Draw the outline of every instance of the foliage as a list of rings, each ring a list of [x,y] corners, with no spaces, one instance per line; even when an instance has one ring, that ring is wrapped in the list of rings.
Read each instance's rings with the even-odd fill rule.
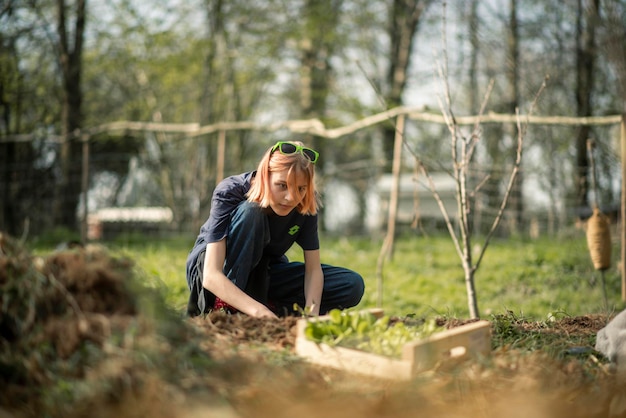
[[[80,241],[80,236],[77,232],[64,227],[55,227],[55,228],[47,230],[46,233],[33,238],[30,244],[37,248],[50,249],[69,243]]]
[[[216,121],[275,121],[301,116],[308,68],[303,65],[306,48],[317,58],[309,70],[326,77],[314,80],[312,94],[324,93],[319,118],[330,127],[343,125],[387,108],[375,99],[377,90],[385,96],[402,97],[403,104],[434,106],[431,86],[433,42],[441,36],[442,5],[431,2],[408,2],[429,4],[414,36],[406,40],[407,72],[392,71],[390,47],[398,41],[390,34],[409,13],[402,13],[394,28],[392,6],[400,1],[370,2],[362,0],[312,2],[194,1],[185,2],[155,1],[148,8],[139,1],[90,2],[82,74],[71,80],[81,80],[83,129],[118,120],[209,123]],[[31,219],[31,230],[40,230],[35,220],[46,227],[53,221],[41,222],[51,211],[33,213],[36,206],[51,207],[46,200],[60,197],[45,185],[57,183],[57,168],[61,89],[55,30],[55,1],[9,2],[0,12],[0,86],[4,119],[0,124],[0,134],[36,134],[37,142],[20,144],[35,148],[41,139],[53,139],[44,150],[30,153],[12,151],[13,144],[0,152],[0,166],[21,168],[7,170],[3,179],[12,193],[0,199],[15,216],[0,216],[0,224],[17,235],[25,220]],[[524,43],[519,62],[522,101],[546,74],[551,74],[549,93],[541,104],[543,114],[574,115],[575,59],[578,25],[574,25],[578,4],[545,0],[531,2],[520,13],[520,42]],[[505,58],[506,11],[473,2],[460,2],[448,5],[454,44],[450,51],[455,107],[462,113],[475,112],[467,100],[495,77],[494,98],[497,104],[508,103],[503,63],[512,63]],[[163,194],[176,201],[176,222],[192,224],[202,218],[198,208],[207,208],[211,188],[217,178],[215,134],[181,142],[180,137],[158,132],[158,162],[152,161],[155,176],[162,180]],[[525,168],[525,178],[536,175],[542,190],[553,199],[552,210],[565,217],[563,199],[576,183],[570,180],[573,166],[569,126],[547,136],[533,133],[536,155]],[[368,191],[380,165],[380,138],[373,129],[353,136],[319,142],[327,150],[327,177],[347,179],[361,192]],[[244,131],[228,135],[225,170],[231,173],[254,164],[269,132]],[[617,93],[615,80],[604,56],[593,71],[597,114],[613,113],[623,96]],[[440,165],[440,133],[415,136],[420,155]],[[603,141],[612,164],[602,171],[606,188],[614,188],[618,164],[611,160],[610,140],[604,129],[593,134]],[[112,150],[105,145],[92,147],[91,180],[102,170],[110,170],[111,160],[101,163],[102,149]],[[149,137],[144,150],[124,149],[126,154],[151,154],[155,142]],[[15,172],[40,164],[45,159],[51,171]],[[407,85],[403,92],[388,86],[390,77]],[[507,135],[497,135],[496,149],[507,149]],[[468,20],[468,4],[478,7],[475,21]],[[14,202],[29,198],[34,202],[27,211]],[[476,72],[477,83],[467,82],[468,72]],[[465,36],[473,24],[480,37]],[[118,159],[118,167],[127,165],[128,155]],[[500,161],[489,161],[489,166],[499,170]],[[271,136],[293,135],[282,129]],[[623,0],[612,2],[622,10]],[[608,24],[600,34],[608,34]],[[122,177],[126,170],[116,170]]]
[[[329,320],[309,320],[305,329],[305,336],[309,339],[318,343],[324,343],[331,346],[340,346],[348,348],[352,348],[386,356],[400,358],[404,344],[412,341],[422,339],[442,329],[436,324],[435,319],[421,322],[396,320],[387,315],[377,317],[374,313],[366,311],[335,310],[329,311]]]

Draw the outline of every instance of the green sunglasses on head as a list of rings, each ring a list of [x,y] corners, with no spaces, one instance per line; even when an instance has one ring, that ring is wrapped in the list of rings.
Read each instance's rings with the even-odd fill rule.
[[[289,142],[278,141],[272,148],[271,151],[273,153],[278,149],[282,154],[287,155],[293,154],[299,152],[309,159],[311,163],[315,164],[319,157],[319,153],[313,149],[305,147]]]

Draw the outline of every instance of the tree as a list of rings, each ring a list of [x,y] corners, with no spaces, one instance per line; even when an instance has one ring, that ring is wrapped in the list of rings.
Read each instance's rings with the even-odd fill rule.
[[[602,22],[603,34],[603,40],[599,44],[604,46],[603,50],[615,75],[614,79],[618,87],[619,96],[618,94],[617,104],[620,108],[622,113],[626,115],[626,34],[623,23],[626,17],[626,2],[618,0],[608,0],[603,3],[605,15]]]
[[[471,114],[477,114],[479,110],[480,106],[478,83],[478,61],[480,44],[479,39],[479,29],[480,23],[478,13],[478,0],[471,0],[469,3],[469,8],[467,29],[469,34],[470,48],[470,63],[468,67],[469,107]]]
[[[0,137],[12,133],[12,105],[9,98],[11,90],[18,88],[19,80],[19,74],[14,37],[4,31],[0,31]],[[19,222],[16,218],[15,201],[11,179],[15,174],[11,168],[15,155],[16,144],[11,142],[0,143],[0,168],[2,166],[0,182],[0,198],[4,203],[0,212],[0,229],[5,229],[11,234],[16,234]],[[4,23],[13,12],[13,5],[9,3],[0,10],[0,23],[5,29],[8,25]]]
[[[451,104],[447,72],[444,66],[440,71],[444,88],[444,96],[441,101],[444,115],[450,136],[450,145],[452,164],[452,170],[451,175],[456,185],[456,193],[457,209],[455,226],[437,190],[429,172],[429,168],[417,154],[413,153],[416,163],[419,168],[436,200],[444,217],[448,231],[451,237],[463,268],[468,304],[468,308],[471,318],[479,318],[478,298],[476,290],[475,277],[491,240],[500,223],[514,187],[516,177],[519,173],[522,161],[524,139],[527,131],[527,123],[522,123],[522,118],[517,112],[516,154],[509,173],[503,195],[496,212],[491,221],[489,230],[482,243],[477,246],[474,241],[476,235],[472,228],[471,222],[473,209],[472,196],[484,183],[484,181],[475,186],[472,184],[470,174],[474,169],[473,164],[473,155],[482,139],[481,128],[481,118],[484,114],[485,106],[493,85],[489,89],[471,132],[465,135],[456,120]],[[541,93],[545,87],[545,83],[538,92],[528,113],[531,114]]]
[[[507,38],[507,63],[506,70],[508,90],[508,99],[509,103],[507,113],[512,114],[516,114],[519,108],[519,99],[520,95],[519,88],[519,74],[520,70],[519,49],[519,40],[517,0],[510,0],[509,30]],[[522,193],[524,180],[524,171],[520,170],[516,177],[511,190],[511,205],[513,210],[512,229],[517,230],[523,223],[524,206]],[[515,137],[515,131],[512,129],[508,136]],[[516,146],[510,154],[516,155]]]
[[[390,108],[403,104],[403,95],[407,82],[407,74],[412,60],[413,46],[422,16],[428,7],[432,4],[432,0],[392,0],[389,12],[389,21],[387,31],[389,38],[389,64],[386,79],[386,89],[383,95],[386,106]],[[391,125],[384,125],[383,132],[383,148],[387,166],[386,171],[390,171],[393,154],[395,132],[395,127]]]
[[[138,0],[118,0],[88,4],[89,17],[81,18],[87,2],[50,0],[4,2],[0,8],[0,135],[2,227],[22,225],[28,216],[32,229],[42,230],[53,223],[50,208],[74,221],[79,190],[79,165],[80,139],[72,136],[102,123],[122,120],[200,123],[320,118],[328,127],[344,125],[381,110],[380,100],[386,108],[413,101],[406,89],[430,84],[432,50],[421,47],[432,28],[432,0],[391,0],[379,3],[363,0],[284,1],[202,0],[187,2],[154,1],[147,12]],[[523,7],[510,8],[479,0],[449,4],[466,9],[468,22],[451,25],[457,31],[450,70],[464,76],[453,89],[454,104],[475,115],[489,79],[496,80],[491,97],[494,111],[504,113],[528,104],[521,99],[549,73],[549,93],[540,103],[542,115],[576,115],[576,3],[553,0],[526,0]],[[203,220],[213,186],[218,177],[251,166],[268,143],[268,136],[285,136],[286,129],[273,133],[244,130],[225,134],[213,132],[190,138],[165,132],[144,137],[133,132],[92,137],[92,169],[112,171],[121,178],[131,155],[143,158],[162,185],[168,202],[176,202],[176,221]],[[553,202],[564,222],[568,220],[577,185],[575,177],[577,152],[571,128],[555,127],[532,131],[526,143],[539,157],[525,161],[524,182],[540,180],[546,194],[564,203]],[[343,181],[359,182],[363,198],[382,165],[384,146],[390,154],[394,127],[385,123],[386,139],[371,131],[360,131],[357,140],[333,141],[332,154],[325,150],[323,176],[342,176]],[[492,124],[484,125],[484,139],[474,157],[493,172],[480,197],[491,193],[496,208],[507,179],[498,176],[514,157],[515,137],[512,123],[504,130]],[[614,86],[619,77],[608,70],[609,55],[597,55],[610,42],[596,41],[595,61],[591,72],[592,90],[593,114],[613,113],[623,97]],[[406,127],[420,147],[420,155],[437,162],[447,150],[440,143],[443,127],[409,121]],[[598,17],[614,20],[616,52],[623,53],[623,0],[606,0]],[[95,154],[113,151],[123,154],[113,163]],[[64,202],[35,204],[52,194],[56,193]],[[579,13],[584,31],[592,29],[591,17]],[[61,136],[66,136],[62,164],[58,152]],[[150,157],[147,144],[157,145],[158,159]],[[323,148],[329,143],[314,134],[309,137]],[[225,152],[221,170],[215,161],[223,148]],[[516,43],[502,43],[508,33]],[[579,44],[591,48],[582,34]],[[376,87],[363,94],[368,82]],[[618,12],[610,16],[608,6]],[[82,45],[81,31],[88,42]],[[467,95],[462,86],[471,86]],[[427,94],[418,100],[430,100]]]
[[[42,230],[53,224],[50,214],[48,197],[50,197],[54,181],[52,165],[40,157],[54,147],[49,139],[55,140],[53,126],[58,114],[55,98],[57,92],[53,76],[48,70],[52,61],[52,53],[41,45],[47,45],[48,35],[46,24],[42,25],[36,9],[23,2],[5,2],[0,10],[0,107],[2,114],[0,123],[0,228],[16,236],[27,236],[30,230]],[[25,133],[35,133],[33,142],[25,138],[15,140],[10,138]]]
[[[484,54],[485,68],[482,76],[487,76],[494,86],[490,96],[494,111],[498,113],[515,114],[519,106],[519,75],[521,68],[519,49],[519,20],[516,0],[510,0],[507,8],[499,8],[493,12],[495,18],[490,26],[484,29],[493,32],[489,34],[498,38],[483,40],[487,47],[483,47],[477,39],[472,42],[476,45],[480,45],[477,52]],[[482,224],[483,212],[486,218],[490,216],[489,212],[497,210],[502,200],[507,178],[505,168],[511,161],[515,161],[517,153],[516,127],[514,125],[498,124],[483,127],[481,133],[484,137],[484,141],[480,141],[479,149],[484,150],[481,166],[477,166],[477,172],[471,174],[475,178],[485,178],[475,181],[484,183],[476,197],[477,207],[482,209],[476,212],[476,224],[477,232],[487,233],[490,223]],[[509,202],[514,208],[514,216],[510,217],[509,228],[510,232],[515,232],[521,222],[523,201],[522,191],[523,183],[523,171],[516,174]],[[478,103],[475,96],[472,103]]]
[[[303,29],[299,40],[300,60],[300,100],[301,114],[304,119],[316,119],[324,120],[327,112],[327,101],[331,91],[334,73],[331,62],[336,50],[340,44],[338,34],[338,27],[341,17],[342,0],[305,0],[302,12]],[[320,151],[324,155],[331,155],[326,149],[326,142],[316,138],[308,138],[312,146]],[[323,170],[325,160],[320,158],[319,169]]]
[[[61,115],[61,136],[63,140],[61,144],[60,159],[60,177],[57,184],[56,196],[54,209],[54,216],[59,225],[72,229],[77,227],[77,210],[81,188],[81,160],[82,148],[81,137],[77,134],[82,126],[82,106],[83,96],[81,87],[83,46],[86,21],[86,0],[78,0],[70,5],[64,0],[56,0],[57,22],[57,32],[58,39],[56,44],[62,82]]]
[[[595,0],[578,0],[576,29],[576,116],[591,116],[593,112],[592,96],[594,89],[594,73],[597,50],[596,41],[596,29],[600,0]],[[589,160],[587,148],[587,142],[590,135],[591,129],[588,125],[584,125],[579,128],[576,140],[577,163],[576,168],[576,186],[577,204],[580,208],[589,207],[588,197],[589,185],[588,179],[589,173]],[[584,5],[589,1],[589,6]]]

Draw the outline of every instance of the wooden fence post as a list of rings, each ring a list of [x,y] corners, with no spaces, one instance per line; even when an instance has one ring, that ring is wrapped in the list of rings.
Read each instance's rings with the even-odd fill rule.
[[[402,162],[402,149],[404,137],[405,114],[399,114],[396,119],[394,144],[392,168],[392,184],[389,201],[388,214],[387,233],[382,245],[377,264],[377,276],[378,288],[377,307],[382,307],[383,297],[383,266],[385,259],[391,259],[393,254],[394,247],[396,222],[399,200],[400,179]]]
[[[621,276],[622,301],[626,301],[626,112],[622,114],[621,121],[620,137],[621,149],[622,176],[621,193],[621,266],[620,270]]]
[[[81,222],[81,242],[86,244],[88,237],[88,218],[89,214],[88,205],[89,171],[89,160],[90,136],[86,134],[81,135],[82,147],[82,173],[81,186],[83,209],[83,216]]]
[[[216,168],[216,185],[224,178],[225,156],[225,146],[226,132],[223,128],[218,131],[217,155]]]

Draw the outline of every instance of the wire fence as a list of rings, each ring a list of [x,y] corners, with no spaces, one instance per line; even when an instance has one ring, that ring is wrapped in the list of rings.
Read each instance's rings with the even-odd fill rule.
[[[378,234],[386,229],[394,178],[384,170],[378,125],[405,114],[410,122],[405,134],[398,193],[397,221],[401,230],[429,233],[445,229],[442,213],[424,177],[416,169],[417,157],[429,165],[430,175],[448,213],[453,220],[457,215],[457,184],[450,174],[453,166],[445,133],[438,129],[446,123],[443,116],[404,108],[397,108],[336,129],[327,129],[317,120],[289,121],[266,125],[243,122],[217,124],[209,126],[127,122],[116,122],[82,132],[75,140],[80,140],[84,148],[82,158],[70,161],[72,177],[66,180],[82,184],[76,214],[84,240],[110,239],[122,234],[195,233],[209,214],[212,189],[225,176],[255,169],[257,161],[270,143],[266,140],[297,135],[310,139],[324,151],[325,162],[318,171],[318,183],[324,204],[321,214],[322,228],[329,234]],[[574,194],[577,168],[573,140],[562,133],[576,126],[592,125],[598,138],[598,184],[591,191],[590,201],[601,201],[603,211],[616,220],[620,217],[621,180],[620,131],[621,116],[590,118],[528,117],[523,120],[534,127],[526,141],[524,161],[520,169],[516,192],[511,195],[499,234],[522,234],[534,237],[571,231],[579,220],[590,215],[592,208],[580,206]],[[25,233],[38,235],[56,227],[50,213],[64,190],[59,190],[61,137],[40,134],[2,137],[0,143],[4,154],[0,171],[4,211],[0,217],[0,230],[10,226]],[[512,167],[508,152],[507,135],[494,142],[501,148],[502,160],[494,161],[486,146],[479,149],[468,173],[473,187],[471,220],[475,231],[487,231],[500,207],[505,179]],[[490,114],[479,117],[456,118],[459,126],[483,125],[482,133],[488,138],[490,126],[519,123],[518,116]]]

